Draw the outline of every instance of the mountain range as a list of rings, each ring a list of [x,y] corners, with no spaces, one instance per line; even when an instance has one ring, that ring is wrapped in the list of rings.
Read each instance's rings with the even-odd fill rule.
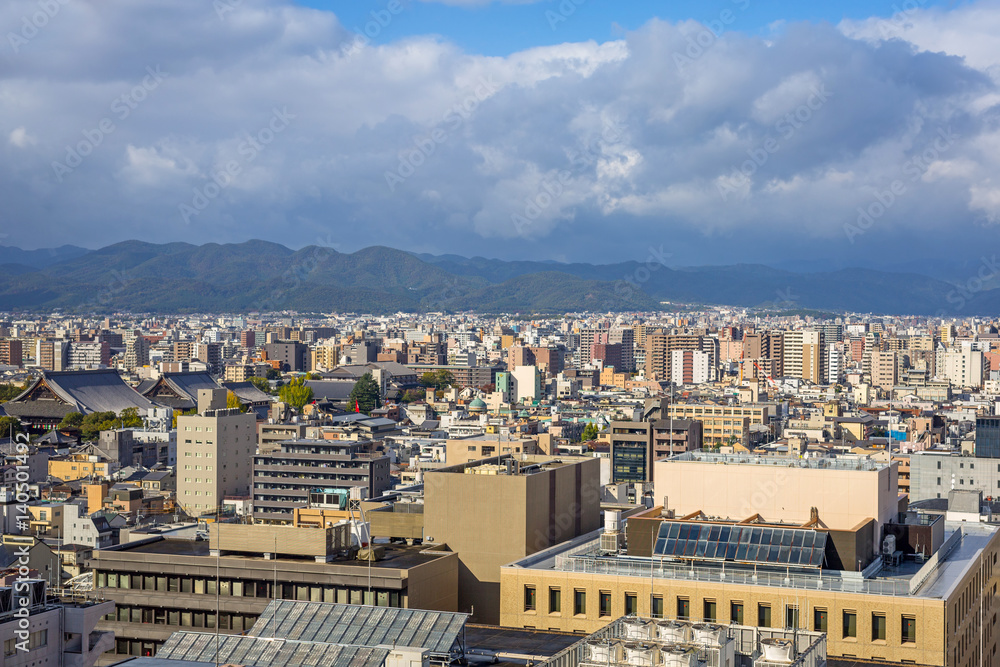
[[[74,246],[28,251],[0,245],[0,311],[104,313],[118,311],[171,313],[276,311],[389,313],[393,312],[472,311],[488,313],[556,314],[586,311],[648,311],[714,304],[766,309],[779,312],[809,309],[871,313],[956,316],[987,315],[1000,311],[999,269],[984,258],[981,266],[951,281],[919,274],[850,269],[822,272],[793,272],[756,264],[671,268],[668,253],[650,247],[647,260],[598,265],[539,261],[519,261],[418,254],[376,245],[350,254],[315,245],[296,250],[272,242],[253,240],[236,244],[149,243],[131,240],[92,251]]]

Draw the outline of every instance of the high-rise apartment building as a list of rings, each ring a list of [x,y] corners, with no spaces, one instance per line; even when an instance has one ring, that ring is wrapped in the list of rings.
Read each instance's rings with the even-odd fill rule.
[[[825,368],[826,358],[823,347],[823,335],[820,331],[810,330],[794,330],[784,332],[783,358],[784,376],[799,378],[818,384],[824,383],[826,379]]]
[[[124,364],[126,368],[131,369],[149,365],[149,341],[136,330],[130,330],[125,332],[124,337],[125,349]]]
[[[22,341],[14,339],[0,340],[0,365],[20,367],[19,368],[23,366],[23,354]]]
[[[252,413],[244,413],[238,408],[226,409],[226,389],[200,389],[198,393],[198,415],[178,416],[177,429],[177,503],[189,514],[197,516],[217,511],[226,495],[249,495],[251,490],[252,458],[256,450],[256,416]]]
[[[78,342],[74,341],[69,344],[66,361],[67,370],[76,369],[82,369],[105,368],[110,366],[110,347],[106,341],[86,341]]]
[[[983,352],[969,348],[951,349],[939,347],[936,354],[936,374],[938,378],[950,380],[952,384],[962,387],[980,388],[987,377],[988,361]]]
[[[670,376],[676,384],[701,384],[715,381],[715,368],[710,354],[699,350],[675,350],[671,353]]]

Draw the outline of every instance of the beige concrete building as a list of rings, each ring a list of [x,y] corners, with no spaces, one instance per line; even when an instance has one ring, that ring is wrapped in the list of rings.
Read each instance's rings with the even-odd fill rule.
[[[667,500],[669,511],[659,507],[628,519],[624,535],[615,533],[616,521],[605,534],[599,531],[533,555],[501,568],[502,626],[592,633],[622,615],[825,632],[830,659],[944,667],[974,667],[997,664],[996,616],[1000,610],[994,591],[1000,582],[1000,532],[995,524],[952,522],[942,516],[898,511],[895,464],[864,464],[861,470],[837,459],[809,460],[808,466],[737,462],[714,454],[714,460],[690,461],[675,466],[677,475]],[[627,555],[618,555],[624,536]],[[701,502],[705,507],[682,514]]]
[[[851,530],[864,521],[874,519],[878,528],[887,523],[899,512],[897,466],[863,459],[791,459],[746,455],[726,455],[701,452],[691,452],[654,462],[655,498],[679,516],[701,511],[708,515],[741,520],[759,514],[771,521],[804,524],[810,521],[814,507],[823,525],[829,529]]]
[[[541,454],[536,440],[532,438],[520,438],[494,434],[487,434],[461,438],[448,439],[446,443],[446,462],[448,466],[466,464],[471,462],[508,455],[519,456],[523,454],[534,455]]]
[[[600,463],[596,458],[505,457],[499,467],[493,459],[425,473],[424,543],[446,544],[449,550],[457,553],[459,561],[459,611],[471,613],[475,622],[494,624],[500,620],[500,570],[502,566],[594,530],[599,526],[599,485]]]
[[[226,495],[246,496],[250,494],[252,471],[252,458],[256,450],[256,415],[244,413],[239,409],[225,409],[226,389],[198,390],[198,415],[178,416],[177,461],[177,504],[193,517],[217,511]]]

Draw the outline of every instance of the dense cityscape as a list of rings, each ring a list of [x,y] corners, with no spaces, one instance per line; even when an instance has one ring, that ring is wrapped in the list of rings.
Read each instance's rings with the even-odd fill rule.
[[[1000,48],[1000,0],[833,0],[138,0],[2,0],[0,17],[0,667],[1000,667]]]
[[[613,636],[648,646],[668,630],[689,643],[715,637],[695,651],[755,651],[733,628],[744,626],[781,649],[786,639],[803,665],[851,658],[944,665],[967,637],[990,637],[989,582],[996,552],[1000,485],[1000,336],[995,321],[846,314],[830,319],[719,307],[675,313],[574,313],[539,319],[469,313],[140,315],[80,316],[9,314],[0,327],[6,446],[3,553],[14,578],[23,552],[32,576],[49,590],[39,614],[55,599],[96,602],[84,625],[93,657],[182,656],[204,633],[234,638],[267,634],[267,614],[302,615],[363,612],[313,611],[310,602],[413,610],[467,623],[466,645],[424,650],[433,662],[481,652],[501,660],[554,660],[584,635],[598,634],[579,651],[613,650]],[[551,633],[543,646],[522,635]]]

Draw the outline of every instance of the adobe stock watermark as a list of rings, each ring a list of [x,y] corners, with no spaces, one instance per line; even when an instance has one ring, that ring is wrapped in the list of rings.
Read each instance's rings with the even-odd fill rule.
[[[554,31],[558,28],[560,24],[566,22],[570,17],[574,15],[579,7],[587,2],[587,0],[561,0],[558,5],[556,10],[546,10],[544,16],[551,30]]]
[[[587,170],[606,154],[606,149],[621,142],[627,126],[615,120],[603,126],[600,136],[585,144],[581,150],[569,153],[570,168],[558,171],[553,177],[542,179],[535,194],[526,198],[522,209],[518,212],[513,212],[510,217],[518,235],[523,235],[526,229],[531,225],[558,199],[563,195],[573,178]]]
[[[36,0],[38,10],[30,14],[22,15],[20,31],[16,32],[11,31],[7,33],[7,40],[15,55],[19,55],[21,48],[29,44],[60,12],[63,6],[67,5],[70,0]]]
[[[783,291],[781,290],[776,290],[776,295],[777,299],[774,303],[777,310],[786,310],[793,309],[798,303],[798,296],[793,293],[790,286]]]
[[[909,190],[906,182],[901,179],[896,179],[884,190],[876,190],[872,203],[857,208],[858,217],[855,223],[844,223],[844,231],[850,243],[855,243],[856,238],[864,234],[896,204]],[[939,129],[936,138],[920,154],[904,163],[902,171],[911,183],[915,183],[930,169],[931,165],[935,162],[955,144],[960,137],[949,128]]]
[[[161,71],[158,64],[155,68],[151,66],[146,68],[147,75],[127,92],[114,99],[110,106],[111,115],[104,117],[94,127],[82,130],[83,139],[75,144],[66,146],[66,155],[63,161],[53,161],[52,168],[55,176],[60,183],[77,168],[103,143],[105,139],[117,130],[116,120],[120,123],[125,121],[161,84],[169,74]]]
[[[750,178],[766,165],[772,156],[782,148],[782,141],[787,141],[813,119],[818,111],[822,109],[833,93],[827,89],[825,83],[813,87],[805,102],[786,114],[774,124],[774,131],[780,135],[780,140],[768,134],[758,147],[747,150],[748,159],[733,167],[730,176],[718,179],[716,185],[719,195],[725,203],[731,194],[738,193],[750,182]]]
[[[973,297],[984,289],[986,282],[1000,276],[1000,265],[995,254],[989,258],[981,256],[981,264],[976,274],[965,281],[957,285],[955,290],[950,291],[946,296],[946,301],[953,306],[955,310],[962,310]],[[937,315],[943,316],[943,312]]]
[[[462,127],[483,102],[496,93],[499,88],[491,76],[481,77],[477,87],[447,111],[437,125],[427,133],[413,137],[413,147],[404,152],[395,170],[385,170],[384,175],[388,189],[392,193],[430,159],[436,152],[439,146],[448,142],[452,134]]]
[[[637,294],[645,294],[642,286],[650,280],[655,272],[668,267],[668,260],[672,258],[673,254],[665,251],[662,243],[658,248],[651,245],[648,248],[648,255],[645,261],[641,263],[629,274],[624,275],[621,279],[615,280],[613,284],[613,289],[615,297],[620,300],[625,300]],[[619,304],[611,303],[604,304],[603,312],[611,312]]]
[[[243,171],[245,166],[254,162],[279,135],[287,129],[296,116],[288,112],[287,107],[280,109],[274,108],[268,122],[254,134],[247,133],[236,138],[241,140],[237,147],[237,152],[242,160],[230,160],[212,173],[208,182],[194,189],[190,203],[179,203],[179,212],[184,222],[188,224],[203,211],[228,188]]]
[[[314,248],[304,257],[297,258],[283,273],[281,277],[281,282],[259,306],[260,312],[276,312],[288,297],[290,291],[302,285],[319,265],[324,260],[336,251],[336,245],[328,234],[326,238],[318,238]]]
[[[882,38],[887,39],[898,36],[903,33],[907,26],[907,22],[913,15],[927,4],[927,0],[906,0],[900,4],[892,4],[893,15],[888,18],[878,20],[876,24]]]
[[[385,30],[393,22],[394,18],[403,12],[409,4],[409,0],[389,0],[382,9],[376,9],[369,12],[370,20],[366,21],[362,27],[355,26],[352,30],[355,35],[343,43],[340,48],[341,57],[350,58],[367,46]],[[213,0],[213,7],[217,16],[220,21],[226,21],[229,15],[244,4],[244,0]]]
[[[738,15],[730,8],[721,10],[717,17],[701,24],[702,29],[692,34],[685,34],[687,45],[683,52],[677,50],[673,54],[673,60],[679,72],[684,74],[691,65],[713,47],[732,24],[736,22]],[[730,0],[741,12],[745,12],[750,6],[750,0]]]

